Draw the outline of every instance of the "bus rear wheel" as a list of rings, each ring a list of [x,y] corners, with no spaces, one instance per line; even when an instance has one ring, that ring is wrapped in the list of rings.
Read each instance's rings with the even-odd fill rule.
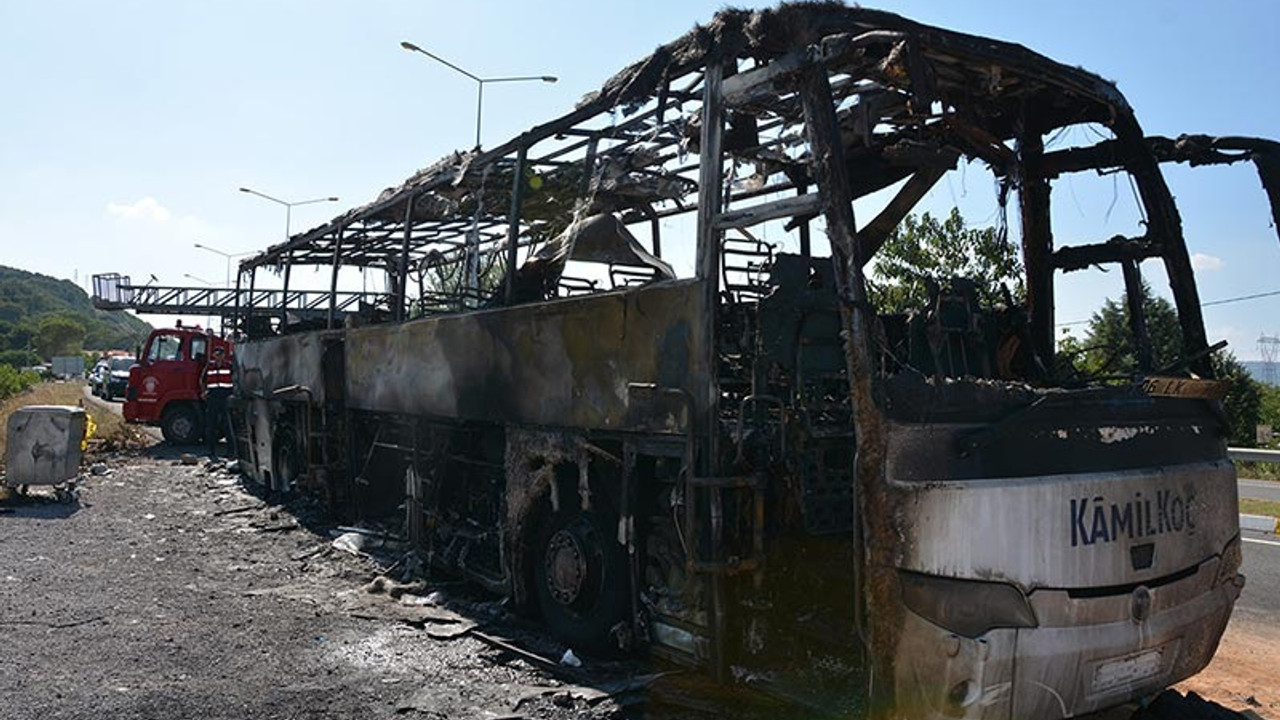
[[[300,476],[302,468],[296,435],[292,427],[287,425],[280,425],[273,434],[273,458],[274,480],[275,489],[281,492],[289,492]]]
[[[574,509],[551,514],[544,523],[538,536],[533,559],[535,591],[541,613],[550,631],[572,648],[596,654],[613,655],[621,649],[612,631],[618,624],[626,621],[629,613],[629,579],[625,550],[613,537],[612,529],[599,515]]]

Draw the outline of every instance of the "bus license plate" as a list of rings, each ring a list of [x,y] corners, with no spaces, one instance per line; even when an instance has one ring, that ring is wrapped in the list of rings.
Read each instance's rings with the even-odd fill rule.
[[[1163,667],[1163,649],[1155,649],[1101,663],[1095,671],[1092,684],[1092,693],[1104,693],[1134,684],[1160,674]]]

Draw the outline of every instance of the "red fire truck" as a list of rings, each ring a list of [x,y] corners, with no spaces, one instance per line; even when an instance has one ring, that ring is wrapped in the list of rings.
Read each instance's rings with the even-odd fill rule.
[[[123,410],[125,421],[159,426],[166,440],[174,444],[189,444],[198,442],[203,435],[204,405],[201,395],[200,379],[211,351],[220,345],[231,356],[233,349],[232,343],[198,327],[178,327],[152,330],[136,365],[131,369]]]

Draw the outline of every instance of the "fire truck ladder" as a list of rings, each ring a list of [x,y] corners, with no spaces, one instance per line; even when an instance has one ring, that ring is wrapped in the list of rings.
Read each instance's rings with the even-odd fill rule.
[[[196,316],[279,316],[285,313],[304,318],[324,318],[331,312],[338,316],[379,307],[388,307],[391,296],[384,293],[354,291],[260,290],[208,287],[167,287],[150,284],[134,285],[130,277],[114,273],[93,275],[94,294],[92,300],[94,307],[103,310],[133,310],[142,314],[174,314]]]

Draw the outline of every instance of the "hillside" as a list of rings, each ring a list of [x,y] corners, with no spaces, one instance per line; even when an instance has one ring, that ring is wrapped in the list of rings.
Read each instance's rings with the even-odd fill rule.
[[[148,324],[128,313],[95,310],[86,292],[72,282],[8,267],[0,266],[0,362],[8,361],[17,365],[22,351],[33,351],[38,355],[47,355],[54,351],[131,349],[144,340],[151,328]],[[77,325],[84,330],[77,340],[75,329]]]

